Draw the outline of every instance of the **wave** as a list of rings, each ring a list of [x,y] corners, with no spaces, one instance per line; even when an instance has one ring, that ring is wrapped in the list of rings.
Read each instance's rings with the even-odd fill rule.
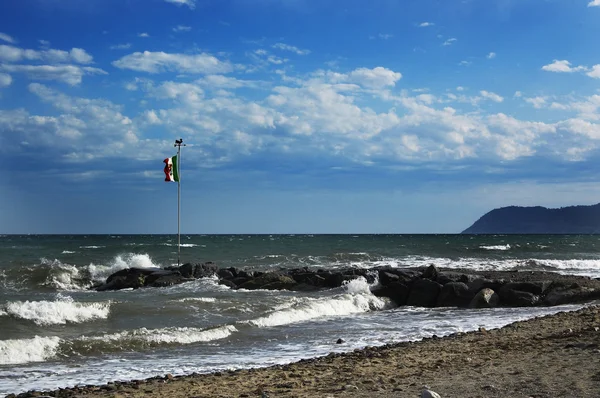
[[[212,297],[189,297],[180,299],[173,301],[178,302],[191,302],[189,301],[196,302],[200,302],[211,303],[216,302],[216,298]]]
[[[489,250],[501,250],[503,251],[512,249],[510,244],[506,244],[504,245],[490,245],[488,246],[484,245],[478,246],[482,249]]]
[[[80,349],[95,350],[126,350],[147,348],[165,344],[191,344],[201,342],[208,342],[226,338],[238,330],[232,325],[226,325],[209,329],[202,329],[187,327],[175,327],[156,329],[149,329],[143,328],[98,336],[88,336],[80,337],[72,348],[80,347],[79,353],[82,353]]]
[[[61,297],[56,301],[20,301],[8,302],[5,306],[3,310],[6,314],[15,318],[32,321],[36,324],[41,326],[71,323],[81,323],[99,319],[105,319],[109,316],[110,302],[100,303],[96,302],[88,303],[75,302],[71,297]]]
[[[199,246],[197,244],[187,243],[183,243],[179,245],[182,247],[195,247]],[[167,246],[179,246],[175,243],[163,243],[160,245]]]
[[[364,313],[375,310],[383,310],[386,306],[386,302],[370,293],[369,286],[364,278],[359,278],[355,280],[348,282],[344,288],[349,292],[328,298],[298,298],[288,306],[286,305],[280,306],[281,309],[273,311],[271,314],[251,320],[240,322],[259,327],[269,327],[278,326],[308,321],[324,317],[339,316],[344,316],[359,313]]]
[[[77,252],[75,251],[63,250],[61,253],[62,254],[73,254]]]
[[[49,337],[43,337],[35,336],[33,339],[24,339],[0,340],[0,365],[10,365],[27,363],[32,362],[41,362],[51,358],[57,354],[61,339],[55,336]]]
[[[92,280],[98,282],[104,280],[113,273],[126,268],[159,268],[160,266],[154,263],[148,254],[144,254],[128,253],[129,254],[118,255],[109,263],[105,265],[103,264],[90,264],[87,268],[88,271]]]
[[[80,246],[80,248],[85,249],[95,249],[104,248],[107,246],[90,245],[88,246]]]

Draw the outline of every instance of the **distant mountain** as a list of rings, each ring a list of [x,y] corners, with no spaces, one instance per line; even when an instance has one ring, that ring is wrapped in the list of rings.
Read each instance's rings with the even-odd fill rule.
[[[539,206],[533,207],[526,207],[512,206],[495,209],[484,215],[472,225],[461,233],[466,234],[591,234],[600,233],[600,204],[585,206],[574,206],[552,209]]]

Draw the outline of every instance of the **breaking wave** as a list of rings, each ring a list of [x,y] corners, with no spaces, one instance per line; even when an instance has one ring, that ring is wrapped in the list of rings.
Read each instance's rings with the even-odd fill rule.
[[[41,337],[37,336],[30,339],[22,339],[0,340],[0,365],[10,365],[44,361],[55,356],[58,350],[60,343],[60,339],[54,336],[50,337]]]
[[[75,302],[71,297],[61,297],[55,301],[16,301],[7,303],[3,309],[4,313],[15,318],[32,321],[38,325],[51,325],[71,323],[81,323],[98,319],[105,319],[109,316],[110,302],[100,303],[96,302],[88,303]]]

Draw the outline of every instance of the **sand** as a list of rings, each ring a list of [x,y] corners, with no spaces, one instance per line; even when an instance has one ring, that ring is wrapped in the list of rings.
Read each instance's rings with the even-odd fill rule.
[[[496,330],[461,333],[442,338],[435,337],[412,343],[402,343],[323,357],[275,367],[179,377],[168,376],[122,383],[117,382],[102,386],[91,386],[59,390],[44,394],[62,397],[293,397],[419,397],[425,385],[443,398],[496,397],[600,397],[600,306],[591,306],[575,312],[568,312],[515,323]]]

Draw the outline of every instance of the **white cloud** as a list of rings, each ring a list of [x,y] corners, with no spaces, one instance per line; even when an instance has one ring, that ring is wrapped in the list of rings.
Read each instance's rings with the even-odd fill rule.
[[[54,63],[68,63],[72,62],[84,64],[88,64],[93,63],[93,57],[84,50],[79,48],[73,48],[69,51],[51,49],[38,51],[39,50],[23,49],[12,46],[4,45],[0,45],[0,61],[4,62],[35,61]]]
[[[12,82],[12,77],[9,75],[4,73],[0,73],[0,88],[6,87],[10,85]]]
[[[448,39],[441,45],[445,46],[449,46],[453,44],[453,43],[457,41],[457,39],[455,38],[450,38]]]
[[[495,52],[491,52],[486,56],[488,60],[489,59],[494,59],[496,57],[496,53]]]
[[[589,4],[588,2],[588,7],[593,7],[597,6],[600,7],[600,0],[592,0],[592,2],[591,0]]]
[[[17,43],[16,42],[16,40],[7,34],[0,32],[0,40],[3,41],[13,44]]]
[[[541,70],[552,72],[566,73],[570,73],[585,70],[586,68],[582,66],[575,67],[571,67],[571,63],[566,60],[554,60],[554,62],[550,64],[543,66]]]
[[[470,61],[469,61],[464,60],[459,63],[459,66],[469,66],[473,63]]]
[[[423,22],[418,25],[420,27],[427,27],[434,26],[435,24],[431,22]]]
[[[189,26],[188,26],[179,25],[173,28],[172,27],[173,32],[187,32],[191,31],[192,28]]]
[[[393,38],[395,36],[392,34],[385,34],[381,33],[379,35],[378,33],[378,37],[381,39],[386,40]]]
[[[596,78],[600,79],[600,64],[596,64],[598,65],[594,65],[590,71],[587,74],[589,77]]]
[[[546,105],[547,97],[538,96],[537,97],[529,98],[524,98],[525,102],[530,103],[534,108],[539,109],[540,109]]]
[[[402,78],[402,74],[383,67],[376,67],[372,69],[366,68],[358,68],[346,74],[331,72],[316,74],[315,76],[324,75],[331,83],[351,83],[356,84],[368,89],[381,89],[395,86],[396,82]],[[353,87],[345,87],[351,89]]]
[[[26,65],[0,64],[0,70],[5,72],[16,73],[25,73],[30,79],[37,80],[53,80],[63,82],[72,85],[76,85],[80,84],[84,75],[105,75],[108,73],[101,69],[89,67],[81,67],[73,65]]]
[[[148,33],[144,32],[140,33],[137,36],[141,38],[148,38],[151,36]]]
[[[128,49],[131,47],[131,43],[125,43],[123,44],[119,44],[110,46],[109,48],[112,50],[123,50]]]
[[[481,92],[480,90],[480,95],[485,98],[493,101],[498,103],[503,102],[504,98],[501,96],[495,93],[482,90]]]
[[[195,7],[196,0],[164,0],[165,2],[175,4],[179,6],[186,5],[191,9],[194,9]]]
[[[272,47],[276,49],[293,52],[299,55],[305,55],[310,54],[310,50],[308,50],[304,49],[304,50],[294,46],[283,43],[277,43],[272,46]]]
[[[517,91],[514,93],[514,97],[517,98],[523,97],[521,96],[523,95],[521,91]]]
[[[457,91],[461,92],[465,90],[465,88],[461,86],[457,86],[456,88],[456,92]]]
[[[217,58],[209,54],[204,53],[193,55],[176,53],[154,52],[144,51],[146,52],[136,52],[123,57],[112,63],[115,67],[151,73],[171,72],[201,74],[227,73],[233,70],[232,65],[226,61],[221,61]]]

